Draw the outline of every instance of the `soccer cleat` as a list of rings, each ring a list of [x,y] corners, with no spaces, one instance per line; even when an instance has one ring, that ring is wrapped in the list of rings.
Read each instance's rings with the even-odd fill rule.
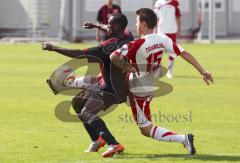
[[[190,155],[194,155],[196,152],[194,145],[194,141],[193,143],[194,139],[194,135],[189,133],[189,134],[184,135],[186,136],[185,142],[183,144],[186,149],[187,147],[187,151],[188,150]]]
[[[124,146],[120,144],[116,144],[118,145],[110,145],[107,151],[106,151],[101,155],[106,158],[106,157],[110,157],[117,153],[119,153],[123,152],[124,148]]]
[[[102,137],[100,136],[97,141],[93,142],[92,142],[87,150],[84,151],[86,152],[97,152],[100,148],[105,146],[106,143]]]

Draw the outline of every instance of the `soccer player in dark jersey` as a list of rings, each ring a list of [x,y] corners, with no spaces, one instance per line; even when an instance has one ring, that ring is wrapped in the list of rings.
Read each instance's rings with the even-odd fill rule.
[[[107,25],[108,23],[109,18],[114,14],[118,13],[122,13],[121,10],[120,6],[114,4],[113,1],[114,0],[107,0],[107,4],[106,4],[99,9],[97,16],[97,20],[99,24]],[[107,36],[107,32],[103,32],[103,38],[100,39],[100,31],[97,27],[96,32],[96,40],[99,41],[104,41],[108,39]]]
[[[131,41],[124,35],[124,31],[128,23],[126,16],[122,14],[114,14],[109,19],[107,31],[109,36],[113,36],[110,39],[103,42],[98,46],[82,50],[77,50],[67,49],[55,46],[49,43],[44,43],[42,47],[43,50],[53,51],[64,55],[72,58],[76,58],[81,56],[85,56],[91,58],[95,58],[100,61],[104,82],[98,89],[92,88],[86,90],[84,94],[81,94],[73,98],[72,104],[79,118],[82,122],[93,142],[99,142],[97,148],[95,146],[95,151],[96,151],[105,144],[105,140],[109,147],[108,150],[103,153],[103,157],[107,157],[111,156],[116,153],[124,150],[123,146],[117,142],[113,135],[111,134],[103,120],[97,116],[97,112],[108,109],[111,105],[122,103],[126,101],[127,95],[127,88],[126,84],[125,79],[126,74],[122,73],[121,74],[122,70],[111,64],[109,56],[114,51],[126,42]],[[102,138],[104,140],[98,140]]]

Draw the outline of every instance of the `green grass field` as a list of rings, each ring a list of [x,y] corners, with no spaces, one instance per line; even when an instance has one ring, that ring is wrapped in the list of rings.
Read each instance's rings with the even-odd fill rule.
[[[119,105],[115,111],[104,117],[109,127],[119,142],[125,145],[126,149],[124,153],[105,160],[100,156],[106,147],[102,149],[97,153],[84,153],[83,151],[88,147],[90,140],[83,128],[81,123],[71,123],[63,122],[56,118],[54,111],[56,105],[63,100],[69,100],[73,97],[59,96],[54,96],[49,90],[45,82],[46,78],[60,65],[69,60],[68,58],[53,53],[43,52],[38,44],[20,45],[12,45],[0,44],[0,102],[0,162],[118,162],[215,162],[219,161],[224,162],[231,161],[240,162],[240,90],[239,86],[240,82],[240,52],[239,44],[183,44],[183,47],[193,54],[204,66],[212,72],[215,79],[214,85],[210,86],[206,86],[198,72],[180,58],[176,61],[175,68],[175,77],[170,80],[163,78],[164,81],[169,83],[174,86],[174,91],[165,96],[153,99],[151,107],[152,113],[158,115],[160,110],[163,115],[189,115],[191,112],[191,120],[182,122],[170,121],[156,121],[158,125],[168,128],[180,133],[190,132],[195,133],[197,154],[194,156],[188,156],[186,151],[181,144],[158,142],[141,135],[135,123],[131,122],[129,118],[131,111],[125,104]],[[62,45],[68,47],[81,48],[91,46],[86,44],[79,45]],[[127,113],[128,119],[123,119]]]

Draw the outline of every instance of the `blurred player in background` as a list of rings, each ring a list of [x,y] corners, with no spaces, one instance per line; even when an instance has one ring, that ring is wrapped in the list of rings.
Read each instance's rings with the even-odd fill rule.
[[[154,10],[158,18],[158,22],[157,26],[156,31],[158,34],[164,34],[171,38],[174,43],[176,43],[177,36],[180,35],[181,15],[179,7],[179,3],[178,0],[157,0],[155,3]],[[172,78],[173,76],[173,70],[174,62],[174,58],[170,55],[168,59],[168,70],[167,74],[166,74],[168,78]]]
[[[107,25],[108,23],[109,18],[114,14],[118,13],[122,13],[121,10],[120,6],[117,5],[113,3],[113,0],[107,0],[107,4],[106,4],[100,8],[97,15],[97,19],[98,23],[103,25]],[[107,36],[107,32],[102,32],[102,38],[100,38],[100,31],[97,27],[96,32],[96,40],[99,41],[104,41],[108,39]]]
[[[204,19],[204,17],[202,9],[202,5],[203,5],[201,1],[199,0],[198,0],[198,4],[197,17],[197,27],[195,28],[191,28],[190,31],[191,32],[190,39],[193,41],[201,30]]]
[[[183,134],[178,134],[162,127],[153,125],[151,121],[150,104],[153,97],[154,90],[149,89],[151,88],[155,88],[155,82],[158,78],[161,73],[161,62],[164,52],[168,52],[169,56],[175,57],[180,56],[186,61],[193,65],[199,72],[202,76],[205,82],[209,85],[209,81],[213,82],[213,79],[210,73],[203,68],[194,57],[177,44],[173,42],[170,38],[163,34],[155,34],[154,29],[157,23],[157,17],[153,10],[145,8],[137,10],[137,21],[136,25],[137,29],[137,33],[141,36],[141,38],[122,46],[122,47],[110,55],[112,63],[119,67],[124,71],[130,71],[132,72],[129,77],[129,97],[132,111],[134,118],[138,125],[141,132],[144,136],[150,137],[156,140],[170,142],[178,142],[183,144],[187,149],[191,155],[195,154],[195,149],[193,139],[194,136],[191,134],[181,135]]]

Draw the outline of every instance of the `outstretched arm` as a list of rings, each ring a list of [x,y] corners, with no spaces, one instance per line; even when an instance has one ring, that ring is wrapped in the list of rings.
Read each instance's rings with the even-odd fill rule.
[[[100,30],[104,32],[107,32],[107,25],[99,24],[94,24],[89,22],[85,22],[87,23],[84,23],[83,28],[88,29],[92,29],[96,28],[96,40],[99,41],[100,41],[100,37],[99,39],[100,34]]]
[[[204,69],[194,57],[189,53],[185,51],[183,51],[180,55],[182,58],[194,66],[199,72],[203,77],[203,79],[207,84],[208,85],[211,83],[209,82],[213,83],[213,79],[211,73]]]
[[[57,46],[55,46],[47,42],[43,42],[45,43],[42,43],[42,49],[44,50],[53,51],[59,53],[68,57],[75,58],[86,54],[84,52],[83,50],[78,50],[62,48]]]
[[[95,28],[101,30],[105,32],[107,32],[107,25],[99,24],[94,24],[89,22],[85,22],[87,23],[84,23],[83,28],[88,29],[94,29]]]

